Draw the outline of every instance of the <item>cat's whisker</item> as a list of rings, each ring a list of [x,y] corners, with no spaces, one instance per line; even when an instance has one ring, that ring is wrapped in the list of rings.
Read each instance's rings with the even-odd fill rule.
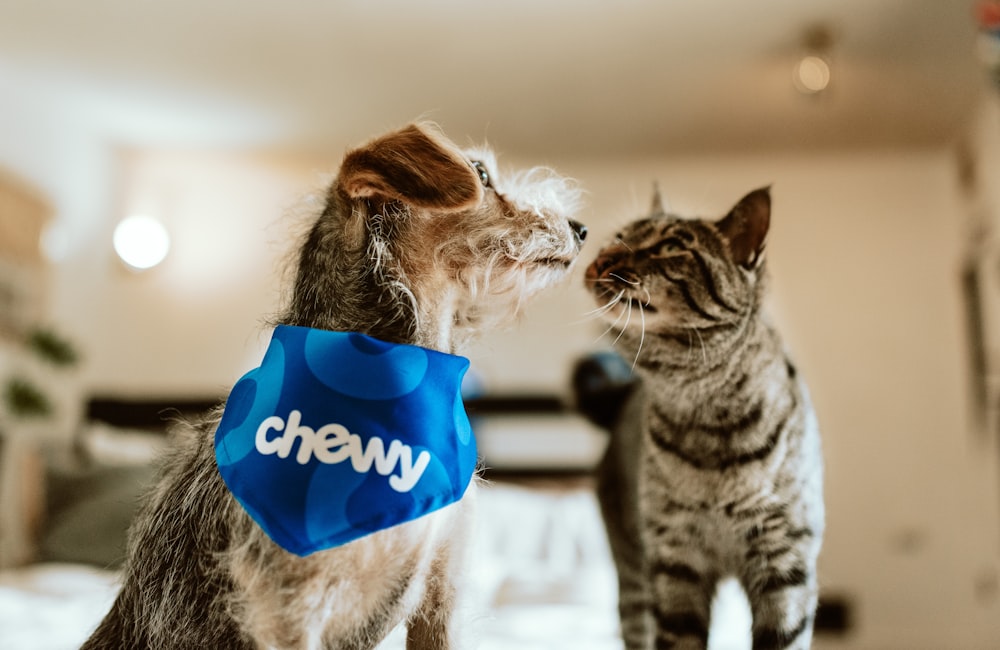
[[[581,318],[571,322],[570,324],[575,325],[597,319],[615,307],[621,300],[625,292],[623,289],[607,303],[594,309],[588,311],[583,314]]]
[[[631,370],[634,373],[637,362],[642,350],[645,336],[645,322],[643,304],[637,300],[639,309],[641,324],[640,339],[636,353],[633,362]]]
[[[626,291],[623,289],[605,304],[587,312],[584,314],[585,316],[596,315],[601,315],[612,309],[620,302]]]
[[[632,308],[632,298],[628,296],[628,303],[624,312],[626,315],[626,319],[624,324],[621,330],[616,338],[612,344],[612,348],[616,345],[623,335],[628,327],[630,323]]]
[[[592,342],[595,343],[599,341],[616,327],[617,321],[609,326]],[[616,340],[617,342],[617,337]]]
[[[707,351],[705,343],[698,329],[694,327],[694,331],[698,338],[701,346],[702,353],[703,359],[703,363],[707,364]]]
[[[613,273],[609,273],[609,276],[627,284],[634,286],[639,286],[641,282],[633,280],[629,280],[617,274]]]
[[[594,341],[594,344],[601,339],[616,327],[624,315],[625,317],[627,310],[623,310],[618,316],[615,321],[604,330]],[[614,304],[618,304],[621,298],[620,294],[616,299]],[[626,321],[626,327],[627,325],[627,319]],[[615,343],[618,339],[616,338]],[[622,296],[624,293],[622,291]],[[620,339],[620,333],[619,336]]]

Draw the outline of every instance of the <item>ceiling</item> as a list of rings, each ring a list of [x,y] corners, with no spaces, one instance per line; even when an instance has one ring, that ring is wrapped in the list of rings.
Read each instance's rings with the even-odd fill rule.
[[[506,152],[600,155],[787,149],[930,146],[951,142],[966,123],[985,82],[976,64],[973,0],[625,0],[600,2],[596,0],[288,0],[0,0],[0,92],[35,101],[118,144],[130,146],[232,147],[326,154],[419,116],[437,120],[455,139],[489,140]],[[793,89],[790,73],[807,29],[821,23],[833,33],[831,87],[819,96],[802,96]]]

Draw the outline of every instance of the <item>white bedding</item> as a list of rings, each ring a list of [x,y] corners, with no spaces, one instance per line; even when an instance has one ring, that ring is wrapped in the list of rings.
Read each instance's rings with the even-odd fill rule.
[[[475,580],[483,614],[476,622],[480,650],[620,650],[617,631],[615,576],[593,495],[587,490],[530,490],[514,486],[490,485],[480,492],[478,541],[474,551]],[[41,564],[22,569],[0,572],[0,648],[16,650],[70,650],[78,647],[108,609],[116,590],[116,574],[74,564]],[[403,636],[397,632],[382,645],[383,650],[403,648]]]
[[[15,650],[66,650],[78,648],[109,607],[117,591],[117,574],[83,565],[53,563],[0,572],[0,648]]]

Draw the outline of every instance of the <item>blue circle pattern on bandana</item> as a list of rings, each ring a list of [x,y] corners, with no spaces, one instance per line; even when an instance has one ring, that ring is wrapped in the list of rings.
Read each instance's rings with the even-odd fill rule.
[[[248,513],[276,543],[294,554],[304,555],[343,544],[366,535],[425,515],[461,499],[479,462],[474,437],[462,400],[461,383],[470,362],[465,358],[415,346],[388,343],[360,334],[281,325],[276,328],[260,366],[243,376],[232,389],[215,435],[216,461],[223,481]]]

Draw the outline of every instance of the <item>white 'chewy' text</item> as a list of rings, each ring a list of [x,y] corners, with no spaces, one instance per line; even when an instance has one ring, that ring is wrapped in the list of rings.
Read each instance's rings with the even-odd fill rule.
[[[431,459],[430,453],[425,450],[420,452],[414,461],[411,447],[393,439],[386,450],[384,440],[372,435],[366,448],[360,436],[349,431],[341,424],[331,423],[314,430],[310,427],[301,425],[301,411],[292,410],[286,421],[277,415],[265,419],[257,429],[255,440],[256,449],[263,455],[277,454],[281,459],[290,456],[296,438],[300,443],[294,460],[301,464],[307,464],[312,456],[324,464],[337,464],[349,459],[354,470],[359,473],[368,473],[374,467],[375,471],[382,476],[389,476],[389,484],[396,492],[409,492],[419,480]],[[273,430],[279,432],[284,431],[283,435],[268,439],[268,433]],[[400,474],[390,476],[398,465]]]

